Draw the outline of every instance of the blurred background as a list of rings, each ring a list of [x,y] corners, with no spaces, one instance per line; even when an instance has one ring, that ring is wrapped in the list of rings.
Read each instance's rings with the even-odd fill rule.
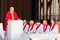
[[[40,21],[44,19],[50,20],[51,18],[55,18],[55,20],[56,20],[58,25],[59,25],[59,31],[60,33],[60,27],[59,23],[60,25],[60,0],[0,0],[0,23],[4,23],[5,19],[6,12],[10,9],[8,8],[12,6],[15,7],[15,13],[16,11],[20,19],[24,19],[31,20],[31,19],[35,21],[35,20],[39,20]]]

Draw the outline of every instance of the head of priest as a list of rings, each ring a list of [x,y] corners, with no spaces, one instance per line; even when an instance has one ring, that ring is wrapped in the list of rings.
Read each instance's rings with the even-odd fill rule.
[[[23,24],[27,24],[27,20],[25,18],[23,21]]]
[[[43,24],[45,25],[49,24],[47,22],[47,20],[43,20]]]
[[[14,13],[14,7],[10,7],[10,12],[13,13]]]
[[[51,24],[54,24],[56,22],[54,18],[51,18]]]
[[[29,22],[30,25],[33,25],[34,23],[33,19],[32,21],[31,19]]]

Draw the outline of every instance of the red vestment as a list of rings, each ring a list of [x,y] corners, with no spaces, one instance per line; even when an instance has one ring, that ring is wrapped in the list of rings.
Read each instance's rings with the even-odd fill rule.
[[[12,20],[12,16],[10,11],[9,10],[6,14],[5,20],[4,29],[6,32],[7,30],[8,20]],[[14,11],[14,14],[13,12],[14,20],[18,20],[18,17],[16,13]]]

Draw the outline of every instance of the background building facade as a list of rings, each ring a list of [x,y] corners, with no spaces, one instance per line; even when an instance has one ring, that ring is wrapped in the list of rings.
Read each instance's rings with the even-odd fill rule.
[[[38,17],[39,15],[39,20],[43,19],[47,19],[56,18],[54,19],[59,20],[59,1],[57,0],[39,0],[39,12]]]
[[[15,7],[15,11],[16,11],[20,19],[24,19],[31,20],[32,19],[33,20],[37,20],[48,19],[55,18],[58,22],[60,19],[60,0],[0,0],[0,22],[3,22],[4,24],[6,12],[8,11],[10,6],[14,6]]]

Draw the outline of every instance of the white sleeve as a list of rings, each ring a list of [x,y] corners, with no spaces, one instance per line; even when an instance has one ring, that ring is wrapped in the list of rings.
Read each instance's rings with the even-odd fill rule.
[[[54,29],[51,31],[50,30],[50,34],[57,34],[58,32],[58,25],[55,25]]]
[[[58,25],[55,25],[55,27],[53,31],[55,32],[53,33],[58,33]]]
[[[44,27],[42,23],[41,25],[41,35],[43,32],[43,27]]]
[[[48,26],[47,30],[47,34],[49,34],[50,30],[50,26]]]

